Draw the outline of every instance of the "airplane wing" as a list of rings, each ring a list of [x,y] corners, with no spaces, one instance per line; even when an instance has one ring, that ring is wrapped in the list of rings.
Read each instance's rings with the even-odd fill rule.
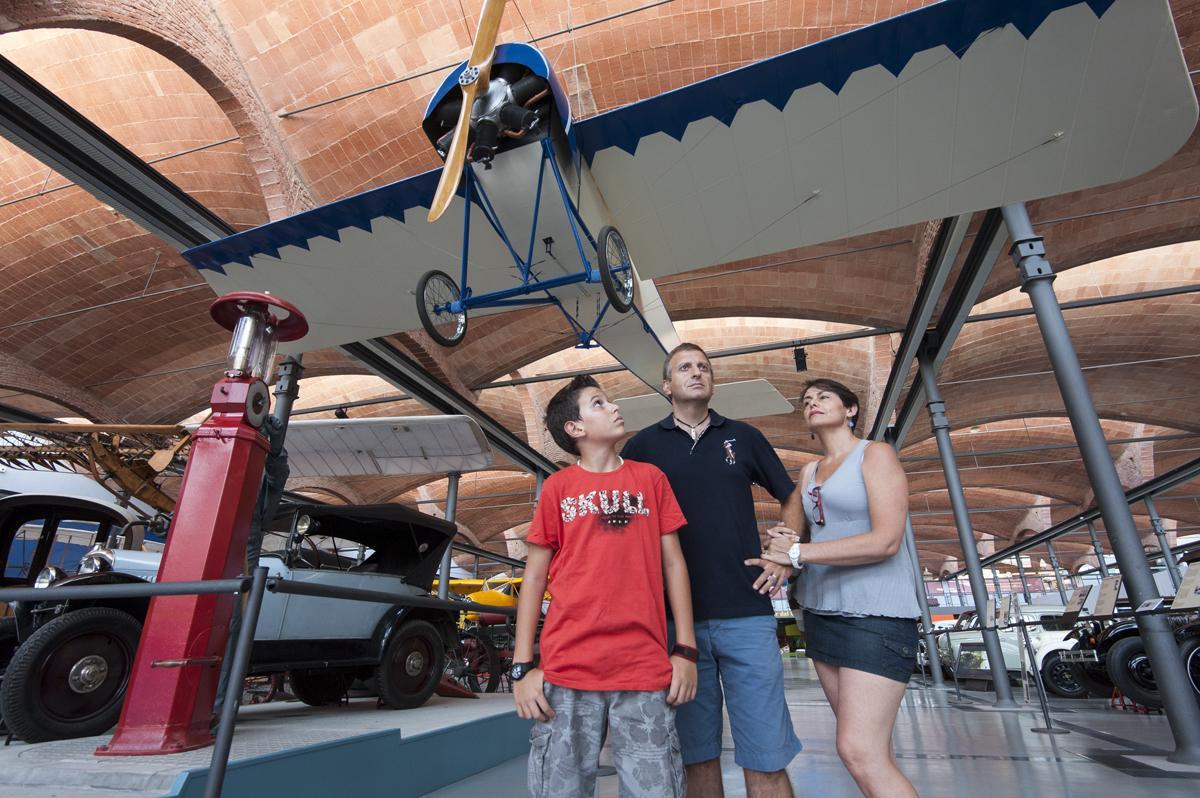
[[[426,474],[483,470],[493,466],[493,454],[479,426],[471,418],[456,415],[322,420],[294,420],[289,423],[286,438],[286,447],[291,475],[298,477],[331,477]]]
[[[741,419],[791,413],[795,409],[767,379],[755,379],[717,385],[711,405],[718,413],[728,418]],[[669,401],[657,392],[617,400],[628,432],[636,431],[662,420],[672,410]]]
[[[933,5],[577,123],[573,132],[605,211],[621,231],[640,274],[634,313],[603,318],[594,338],[654,390],[661,384],[661,357],[679,339],[650,279],[688,270],[1121,180],[1155,167],[1182,146],[1196,124],[1197,104],[1167,0],[945,0]],[[310,334],[282,351],[318,349],[420,327],[413,291],[420,274],[438,268],[462,283],[462,195],[436,224],[424,220],[441,172],[434,170],[184,252],[216,291],[265,290],[291,300],[309,316]],[[465,258],[474,295],[515,286],[517,278],[507,243],[480,219],[475,219]],[[556,243],[536,264],[542,279],[574,271],[573,235],[552,181],[542,186],[538,239],[551,235]],[[523,147],[496,161],[496,172],[513,168],[510,196],[491,198],[507,230],[535,204],[536,147]],[[599,286],[575,285],[554,292],[585,327],[596,316]],[[523,254],[528,242],[515,239],[513,246]]]
[[[948,0],[576,123],[579,147],[645,279],[833,240],[1120,181],[1145,172],[1169,158],[1188,139],[1197,121],[1197,102],[1167,0]]]

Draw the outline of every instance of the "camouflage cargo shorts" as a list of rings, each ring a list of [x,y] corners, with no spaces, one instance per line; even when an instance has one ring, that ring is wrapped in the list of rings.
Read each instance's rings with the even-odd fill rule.
[[[594,793],[598,761],[606,724],[610,735],[622,798],[684,798],[684,771],[674,722],[675,710],[666,703],[666,691],[581,691],[546,683],[543,690],[556,716],[548,722],[536,722],[532,730],[528,770],[529,792],[536,798],[591,797]]]

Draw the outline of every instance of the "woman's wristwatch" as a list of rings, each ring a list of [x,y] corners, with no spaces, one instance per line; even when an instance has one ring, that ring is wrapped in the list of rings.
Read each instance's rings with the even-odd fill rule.
[[[798,541],[791,545],[787,553],[789,558],[791,561],[794,568],[799,569],[803,567],[803,564],[800,559],[800,542]]]

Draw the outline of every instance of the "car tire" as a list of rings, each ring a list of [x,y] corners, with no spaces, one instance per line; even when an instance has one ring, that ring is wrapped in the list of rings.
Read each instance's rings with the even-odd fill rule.
[[[1077,665],[1077,675],[1082,684],[1087,688],[1090,697],[1107,698],[1111,697],[1114,687],[1105,667],[1099,663],[1083,663]]]
[[[1181,650],[1184,659],[1185,669],[1193,689],[1200,700],[1200,637],[1193,637],[1183,642]]]
[[[1044,685],[1049,692],[1064,698],[1086,698],[1089,692],[1088,687],[1080,677],[1080,669],[1076,664],[1062,661],[1062,651],[1052,651],[1045,656],[1041,668],[1041,674]]]
[[[287,673],[292,693],[299,701],[311,706],[323,706],[340,703],[346,695],[353,676],[342,671],[321,669],[319,670],[297,670]]]
[[[4,674],[18,645],[17,631],[15,617],[0,618],[0,688],[2,688]],[[2,710],[0,710],[0,729],[3,729],[3,717]]]
[[[442,636],[434,625],[424,620],[409,620],[398,627],[385,647],[384,654],[375,674],[375,686],[383,703],[398,710],[422,706],[434,692],[445,669],[445,652]]]
[[[11,617],[0,618],[0,683],[2,683],[3,675],[17,648],[18,642],[16,619]]]
[[[18,647],[9,664],[0,691],[0,714],[15,737],[30,743],[91,736],[102,734],[118,722],[142,627],[134,617],[120,610],[104,607],[89,607],[70,612],[44,624]]]
[[[1137,703],[1150,708],[1159,709],[1163,708],[1163,701],[1152,673],[1148,657],[1141,638],[1135,635],[1118,640],[1109,650],[1106,656],[1106,666],[1108,673],[1114,684],[1127,697]]]

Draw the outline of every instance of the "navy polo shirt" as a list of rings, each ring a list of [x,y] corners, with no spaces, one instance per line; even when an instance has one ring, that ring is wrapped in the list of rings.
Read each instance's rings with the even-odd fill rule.
[[[761,556],[761,545],[752,492],[752,483],[766,488],[780,503],[787,499],[796,487],[778,456],[763,434],[749,424],[726,418],[710,410],[710,423],[697,442],[669,416],[632,436],[621,452],[625,458],[653,464],[665,473],[688,522],[679,532],[679,539],[688,567],[695,620],[773,615],[770,599],[752,588],[762,569],[743,565],[744,560]]]

